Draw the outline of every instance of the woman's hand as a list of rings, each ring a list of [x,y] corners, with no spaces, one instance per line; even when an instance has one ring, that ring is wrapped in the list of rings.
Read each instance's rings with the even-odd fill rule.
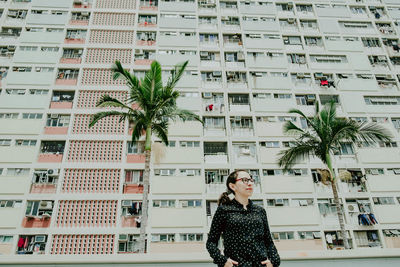
[[[269,261],[271,260],[267,260],[263,261],[260,263],[266,265],[266,267],[273,267],[273,264]]]
[[[226,263],[225,263],[224,267],[231,267],[239,264],[239,263],[229,258],[228,259]]]

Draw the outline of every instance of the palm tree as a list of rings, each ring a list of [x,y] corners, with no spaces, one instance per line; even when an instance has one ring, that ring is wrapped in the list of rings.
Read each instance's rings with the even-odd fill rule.
[[[97,107],[111,107],[117,109],[99,112],[93,115],[89,127],[91,127],[105,117],[112,116],[120,116],[120,122],[127,120],[133,129],[132,136],[132,142],[138,141],[141,136],[145,134],[145,167],[143,179],[143,191],[142,214],[139,244],[139,253],[145,253],[145,232],[148,222],[148,196],[150,185],[149,183],[152,137],[153,132],[165,145],[168,145],[168,121],[173,120],[180,119],[184,121],[189,120],[196,120],[202,122],[199,116],[187,110],[179,109],[176,103],[180,93],[174,89],[183,74],[188,62],[176,65],[172,72],[167,82],[164,87],[162,80],[162,72],[160,64],[156,61],[152,62],[150,70],[146,72],[144,78],[140,79],[123,68],[120,62],[116,61],[113,67],[114,74],[113,79],[121,78],[125,81],[129,88],[129,96],[124,103],[105,94],[97,104]],[[138,108],[131,108],[134,103]]]
[[[291,109],[289,113],[298,115],[306,121],[308,125],[306,131],[300,128],[290,121],[286,122],[283,128],[284,132],[290,134],[294,134],[295,138],[294,145],[288,149],[279,152],[280,158],[277,163],[286,170],[287,170],[300,160],[311,155],[317,157],[325,164],[329,171],[328,180],[331,185],[343,240],[345,249],[349,249],[349,243],[345,231],[343,211],[340,206],[337,189],[336,176],[332,164],[332,154],[338,151],[342,142],[349,142],[353,145],[357,142],[363,141],[369,144],[373,144],[379,141],[390,141],[391,135],[385,128],[375,123],[361,123],[345,118],[338,118],[336,112],[336,105],[334,101],[330,101],[320,112],[318,101],[315,107],[316,108],[315,115],[311,117],[307,117],[303,112],[297,109]]]

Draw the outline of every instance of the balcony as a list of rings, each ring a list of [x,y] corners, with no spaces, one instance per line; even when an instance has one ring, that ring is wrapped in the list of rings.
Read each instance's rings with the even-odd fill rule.
[[[121,205],[122,212],[120,213],[122,214],[121,219],[121,226],[125,228],[125,227],[132,228],[140,228],[141,219],[142,211],[142,203],[141,201],[129,200],[122,200]]]
[[[25,218],[24,218],[22,223],[22,227],[27,228],[48,228],[50,225],[51,218],[53,213],[54,201],[48,200],[43,200],[39,201],[28,201],[27,204],[27,208],[25,214]]]
[[[318,6],[314,9],[316,10],[316,14],[320,17],[326,17],[345,18],[351,18],[351,14],[348,8],[346,7],[341,8],[327,7],[318,7]]]
[[[325,40],[326,49],[330,51],[336,51],[343,52],[341,51],[348,52],[362,52],[364,51],[364,47],[361,41],[356,40],[352,41],[338,40]]]
[[[200,148],[192,148],[170,147],[166,147],[165,150],[165,157],[164,157],[160,160],[159,164],[197,164],[201,163],[202,159],[202,152]],[[188,153],[189,151],[190,149],[190,153]]]
[[[398,148],[363,148],[358,150],[358,157],[359,161],[363,163],[376,164],[383,164],[385,163],[390,164],[394,164],[398,163],[398,160],[400,156],[400,149]]]
[[[179,194],[197,194],[201,195],[205,189],[203,178],[202,176],[196,176],[198,175],[190,176],[163,176],[160,175],[152,177],[152,193],[155,194],[162,194],[160,195],[170,194],[174,195]]]
[[[254,2],[253,4],[249,4],[242,2],[240,2],[240,10],[242,14],[257,15],[276,15],[277,11],[275,7],[276,6],[271,3],[259,2]]]
[[[34,162],[35,154],[37,153],[37,149],[33,145],[32,147],[28,146],[0,146],[0,162],[9,163],[23,163]],[[20,134],[24,133],[23,131],[18,134]]]
[[[177,53],[173,54],[156,54],[155,59],[160,62],[161,65],[170,66],[174,66],[177,64],[182,63],[187,60],[189,61],[188,66],[189,67],[194,67],[199,65],[199,60],[197,55],[188,55]]]
[[[288,62],[286,58],[282,56],[255,56],[257,57],[248,56],[247,59],[247,63],[248,67],[257,68],[264,68],[262,69],[269,68],[273,68],[286,69],[288,66]]]
[[[200,122],[194,121],[187,121],[185,122],[179,121],[175,122],[172,122],[169,127],[168,135],[171,136],[200,136],[202,131],[202,125]]]
[[[205,217],[203,214],[203,208],[151,208],[150,211],[150,215],[152,219],[150,222],[151,228],[168,228],[173,227],[180,228],[184,228],[203,227],[205,224]]]
[[[28,24],[35,25],[42,25],[40,24],[49,25],[55,25],[59,26],[62,25],[66,25],[68,21],[68,16],[66,12],[65,13],[61,15],[51,14],[34,14],[30,13],[27,17],[26,23]]]
[[[195,19],[190,19],[180,16],[178,17],[160,17],[159,23],[159,27],[160,29],[165,28],[170,28],[189,29],[195,29],[197,25],[197,20]]]
[[[255,75],[254,75],[250,78],[252,87],[256,89],[263,89],[267,90],[276,89],[286,90],[292,88],[292,83],[289,77],[269,76],[261,76],[257,74],[259,73],[255,73]]]
[[[158,2],[157,0],[155,1],[140,1],[139,8],[139,10],[152,11],[157,11],[158,9]]]
[[[400,181],[397,175],[368,175],[367,178],[368,183],[370,191],[373,192],[387,192],[400,191]]]
[[[58,72],[55,84],[57,85],[61,85],[72,86],[77,85],[78,76],[79,74],[79,70],[75,69],[60,69]]]
[[[198,42],[196,36],[194,35],[190,36],[176,35],[161,35],[159,38],[159,46],[163,46],[174,47],[178,46],[183,47],[197,47]]]
[[[268,208],[268,214],[269,222],[270,226],[312,226],[312,225],[317,226],[320,224],[320,219],[318,215],[318,209],[314,206],[308,206],[304,207],[272,207]],[[289,213],[292,216],[290,220],[283,220],[278,218],[285,218]]]
[[[26,246],[18,247],[17,245],[17,249],[16,254],[21,255],[41,255],[45,254],[46,245],[47,241],[47,235],[20,235],[18,239],[18,241],[24,244],[26,243],[31,245],[24,247]]]
[[[242,26],[244,31],[253,31],[272,32],[279,32],[280,28],[278,23],[275,21],[264,21],[260,20],[256,21],[250,20],[244,20],[243,22],[243,26]]]
[[[357,88],[362,88],[362,91],[376,91],[380,90],[375,79],[370,79],[352,78],[348,78],[346,79],[340,79],[337,84],[339,90],[344,91],[353,91]]]
[[[275,176],[262,176],[261,180],[262,184],[263,193],[272,194],[304,193],[302,194],[312,193],[314,190],[312,179],[308,176],[279,176],[273,175]]]
[[[196,2],[194,1],[190,1],[186,2],[182,1],[176,2],[168,2],[160,1],[159,4],[159,10],[162,12],[166,11],[171,12],[193,12],[195,9],[196,11]]]
[[[9,72],[7,78],[7,84],[10,85],[26,85],[33,86],[31,85],[44,86],[49,86],[53,83],[54,79],[54,73],[52,72]]]
[[[42,141],[41,148],[38,160],[38,162],[46,162],[53,163],[62,162],[63,154],[64,153],[65,141]]]

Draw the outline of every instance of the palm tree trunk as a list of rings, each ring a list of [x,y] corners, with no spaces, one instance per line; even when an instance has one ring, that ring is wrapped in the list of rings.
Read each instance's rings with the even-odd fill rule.
[[[148,127],[146,131],[145,157],[145,167],[143,179],[143,191],[142,212],[139,243],[139,253],[145,253],[146,239],[146,230],[148,222],[148,197],[150,186],[149,180],[150,172],[151,149],[151,127]]]
[[[339,202],[338,192],[337,189],[336,176],[333,170],[332,166],[331,157],[329,153],[326,156],[327,165],[331,173],[331,185],[333,193],[334,199],[335,204],[337,209],[337,213],[339,221],[341,234],[342,236],[345,249],[350,249],[349,243],[348,240],[346,233],[344,221],[344,216],[343,211]]]

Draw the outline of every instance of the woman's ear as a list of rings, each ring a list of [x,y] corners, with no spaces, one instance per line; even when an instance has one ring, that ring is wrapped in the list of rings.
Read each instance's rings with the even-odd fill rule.
[[[235,185],[231,183],[228,184],[228,185],[231,190],[235,192]]]

